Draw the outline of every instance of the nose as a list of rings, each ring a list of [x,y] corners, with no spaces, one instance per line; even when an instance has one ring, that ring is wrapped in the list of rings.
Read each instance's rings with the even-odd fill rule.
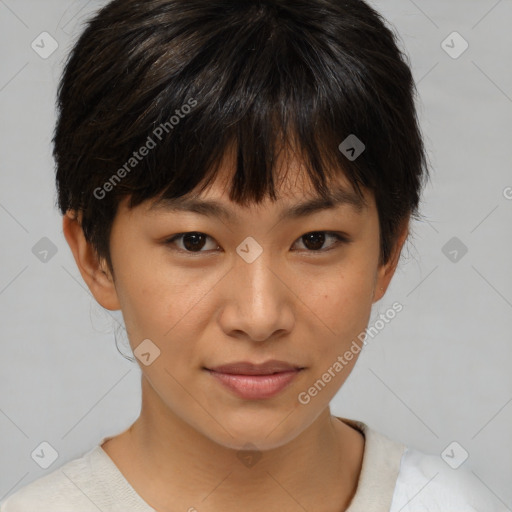
[[[286,278],[272,259],[272,255],[264,252],[254,261],[249,263],[240,258],[236,259],[234,266],[227,277],[222,294],[224,302],[218,320],[223,331],[229,336],[248,339],[260,342],[283,335],[292,331],[295,319],[293,304],[294,294]]]

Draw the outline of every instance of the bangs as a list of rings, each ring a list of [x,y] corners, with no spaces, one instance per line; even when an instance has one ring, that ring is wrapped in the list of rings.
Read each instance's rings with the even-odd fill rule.
[[[108,99],[100,99],[96,114],[90,119],[100,133],[109,133],[106,146],[99,140],[95,151],[103,157],[92,164],[100,179],[124,167],[123,177],[114,187],[113,196],[131,196],[130,205],[135,206],[152,197],[173,198],[188,194],[201,183],[205,186],[215,179],[224,155],[234,147],[237,155],[229,198],[241,204],[260,201],[267,195],[275,200],[276,164],[281,151],[296,155],[306,168],[311,184],[319,195],[327,196],[329,180],[342,172],[358,192],[360,183],[372,188],[370,154],[367,150],[353,163],[339,151],[338,146],[347,136],[354,134],[367,145],[378,133],[382,145],[383,128],[368,123],[372,109],[377,109],[379,98],[360,86],[361,82],[371,83],[374,79],[361,65],[327,41],[320,41],[305,31],[300,41],[289,31],[286,23],[276,23],[276,12],[255,3],[236,12],[234,3],[230,22],[215,20],[215,11],[196,13],[191,9],[170,27],[145,34],[144,44],[137,44],[137,35],[145,21],[143,12],[137,25],[133,23],[125,37],[129,60],[115,59],[127,69],[110,69],[109,73],[128,83],[123,84],[122,90],[131,92],[120,97],[113,88]],[[196,45],[194,30],[187,30],[187,16],[208,35],[201,46]],[[133,153],[146,146],[148,155],[133,163]],[[97,80],[103,79],[106,70],[98,69]],[[317,54],[322,43],[322,58]],[[314,28],[314,19],[307,23]]]

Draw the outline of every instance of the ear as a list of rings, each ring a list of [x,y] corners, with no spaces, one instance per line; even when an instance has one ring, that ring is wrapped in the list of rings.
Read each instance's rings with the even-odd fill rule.
[[[402,223],[394,246],[388,262],[385,264],[379,267],[375,283],[373,301],[376,302],[384,296],[397,267],[403,246],[409,234],[409,216],[407,216]]]
[[[85,238],[81,224],[81,215],[77,216],[74,211],[69,210],[63,217],[63,233],[72,252],[78,268],[83,278],[92,294],[100,305],[109,310],[121,310],[118,298],[113,277],[105,260],[99,260],[95,250],[87,241]]]

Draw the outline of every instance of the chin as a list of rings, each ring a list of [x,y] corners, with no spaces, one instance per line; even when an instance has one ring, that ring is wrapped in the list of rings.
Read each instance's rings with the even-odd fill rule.
[[[271,450],[286,445],[302,433],[314,419],[308,421],[298,415],[299,411],[290,413],[290,408],[268,411],[238,411],[231,417],[227,414],[223,415],[222,427],[218,424],[215,433],[210,432],[206,435],[216,443],[234,450],[244,450],[251,449],[246,445],[254,445],[259,451]]]

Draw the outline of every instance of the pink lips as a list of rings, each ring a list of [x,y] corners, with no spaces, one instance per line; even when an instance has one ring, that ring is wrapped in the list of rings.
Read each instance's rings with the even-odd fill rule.
[[[206,369],[221,383],[240,397],[244,399],[263,399],[272,397],[276,395],[287,387],[303,368],[281,361],[271,360],[261,364],[255,364],[247,362],[238,362]]]

